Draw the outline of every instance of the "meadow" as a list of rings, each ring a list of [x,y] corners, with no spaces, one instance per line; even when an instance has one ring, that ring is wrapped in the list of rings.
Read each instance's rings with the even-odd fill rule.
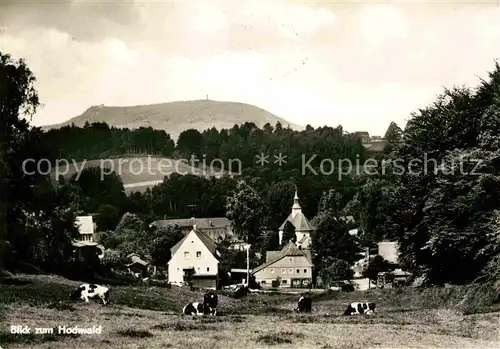
[[[186,302],[201,300],[203,293],[183,289],[143,286],[112,286],[110,295],[112,304],[105,307],[97,303],[69,302],[69,292],[80,283],[55,276],[18,275],[14,278],[4,279],[0,284],[0,347],[5,348],[184,348],[348,348],[500,348],[500,324],[498,291],[479,286],[421,289],[393,289],[346,293],[330,291],[313,296],[313,314],[297,314],[292,311],[297,301],[297,295],[251,295],[241,300],[219,295],[219,317],[190,317],[178,315]],[[50,328],[66,325],[84,327],[101,326],[102,334],[82,334],[76,335],[58,334],[56,329],[53,334],[10,334],[11,325]],[[341,315],[347,303],[359,300],[368,300],[377,302],[377,314],[368,317],[358,316],[345,317]]]

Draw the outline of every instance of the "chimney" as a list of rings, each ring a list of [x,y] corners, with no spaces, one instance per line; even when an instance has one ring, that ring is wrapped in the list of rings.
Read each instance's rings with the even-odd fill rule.
[[[197,230],[196,225],[195,223],[193,226],[193,230],[197,231],[195,230]]]

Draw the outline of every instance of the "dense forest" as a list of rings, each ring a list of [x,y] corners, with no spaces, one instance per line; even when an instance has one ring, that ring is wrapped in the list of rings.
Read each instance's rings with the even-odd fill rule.
[[[276,229],[288,215],[295,188],[299,191],[304,211],[307,216],[315,217],[321,194],[328,189],[336,189],[341,193],[345,204],[355,195],[356,187],[351,174],[339,176],[337,167],[332,173],[322,174],[320,159],[331,159],[336,165],[339,159],[349,160],[352,164],[361,163],[370,156],[365,150],[358,135],[343,132],[342,126],[314,128],[308,126],[301,132],[282,127],[278,122],[275,126],[266,125],[261,129],[250,123],[235,126],[229,130],[208,129],[202,132],[192,129],[182,132],[176,145],[165,132],[146,128],[132,130],[111,128],[104,123],[93,123],[81,128],[69,126],[43,133],[40,138],[48,157],[54,161],[58,158],[79,160],[100,158],[113,155],[136,154],[152,154],[176,158],[189,158],[194,156],[207,162],[219,158],[227,167],[232,159],[240,159],[243,171],[238,179],[245,180],[252,185],[266,204],[264,226],[270,229]],[[109,182],[120,179],[112,176],[101,181],[97,172],[85,169],[79,177],[70,181],[77,184],[89,200],[82,210],[86,212],[101,213],[104,204],[111,213],[109,206],[113,206],[120,215],[126,212],[138,213],[146,222],[165,217],[173,218],[225,216],[225,199],[236,187],[236,178],[207,179],[190,175],[181,176],[174,174],[165,179],[163,183],[144,193],[134,193],[127,198],[122,195],[120,199],[100,194],[108,192]],[[401,129],[394,123],[388,127],[388,135],[394,134],[391,144],[396,144],[400,137]],[[264,167],[256,164],[256,155],[262,152],[269,156],[269,162]],[[273,155],[286,154],[286,162],[280,166],[273,163]],[[301,171],[307,161],[313,170]],[[315,156],[312,162],[308,160]]]
[[[314,128],[310,126],[301,132],[267,124],[261,129],[250,122],[227,130],[187,130],[181,134],[176,145],[166,132],[150,129],[126,130],[111,128],[102,123],[89,124],[82,128],[70,126],[44,133],[30,125],[22,116],[32,115],[40,103],[34,86],[35,78],[25,63],[0,54],[0,268],[8,268],[22,260],[52,272],[61,272],[71,252],[71,239],[77,236],[73,218],[80,214],[95,213],[99,232],[107,247],[120,248],[125,254],[133,246],[152,255],[157,263],[164,263],[179,231],[151,231],[148,223],[159,218],[227,216],[234,221],[237,233],[261,251],[278,248],[276,230],[290,212],[294,191],[298,190],[303,210],[316,228],[312,246],[315,266],[325,280],[334,275],[347,277],[360,249],[385,239],[399,241],[401,255],[399,265],[434,284],[498,280],[500,275],[500,236],[498,228],[500,201],[500,135],[500,65],[476,88],[455,88],[445,91],[433,104],[414,113],[403,131],[392,122],[384,137],[390,142],[383,153],[367,154],[358,136],[344,132],[341,126]],[[53,181],[46,175],[22,171],[23,159],[62,158],[81,160],[131,154],[153,154],[175,158],[195,156],[201,158],[222,160],[241,159],[244,170],[240,176],[215,178],[173,174],[146,193],[126,195],[120,177],[114,173],[101,180],[99,168],[90,168],[68,180]],[[349,159],[352,163],[378,160],[386,164],[384,171],[353,173],[339,177],[339,167],[327,174],[302,173],[303,157],[317,156],[310,167],[325,172],[320,159]],[[265,166],[255,164],[255,154],[270,154],[271,162]],[[287,154],[286,164],[273,164],[272,155]],[[340,218],[351,214],[357,222],[351,226]],[[349,236],[348,230],[353,227],[360,227],[359,237]],[[237,256],[231,256],[226,249],[225,260],[240,263]]]

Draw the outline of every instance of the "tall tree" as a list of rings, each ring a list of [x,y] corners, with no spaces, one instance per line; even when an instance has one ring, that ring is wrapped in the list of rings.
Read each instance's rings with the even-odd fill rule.
[[[177,150],[181,152],[185,156],[189,156],[193,155],[200,159],[201,155],[201,151],[203,143],[203,136],[198,130],[194,129],[189,129],[182,132],[179,136],[177,143]]]
[[[341,211],[338,207],[340,198],[335,190],[328,190],[323,193],[319,206],[318,215],[311,221],[316,230],[312,237],[312,246],[314,263],[321,276],[321,270],[328,267],[329,258],[333,258],[344,261],[350,264],[357,260],[360,251],[354,238],[349,234],[347,224],[341,220],[339,215]]]
[[[33,74],[23,59],[17,60],[12,59],[10,55],[0,52],[0,253],[0,269],[4,267],[3,258],[9,249],[9,231],[16,230],[14,226],[20,218],[21,212],[15,208],[23,198],[27,191],[25,185],[29,187],[30,181],[23,178],[16,177],[20,167],[16,169],[24,161],[17,152],[22,143],[26,142],[29,132],[28,123],[23,117],[30,118],[36,111],[39,104],[38,94],[34,86],[36,80]]]
[[[403,131],[395,122],[391,122],[384,136],[384,139],[388,141],[388,142],[392,144],[396,144],[402,141],[403,135]]]
[[[264,210],[264,203],[256,191],[250,186],[243,181],[240,181],[237,186],[236,190],[232,196],[227,198],[226,207],[226,216],[233,221],[236,229],[240,236],[245,236],[248,243],[252,244],[257,241],[257,240],[261,234],[263,212]]]
[[[166,227],[162,227],[152,232],[149,238],[149,244],[148,249],[150,253],[152,260],[153,265],[160,266],[166,266],[171,257],[171,248],[181,240],[185,236],[179,226],[168,226]]]

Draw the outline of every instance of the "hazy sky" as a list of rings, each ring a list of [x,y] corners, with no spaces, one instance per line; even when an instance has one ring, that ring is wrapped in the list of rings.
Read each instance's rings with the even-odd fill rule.
[[[455,85],[474,85],[494,67],[494,60],[500,58],[500,1],[476,2],[419,2],[413,1],[373,2],[249,0],[213,1],[208,0],[111,2],[2,0],[0,7],[0,50],[17,58],[24,57],[36,76],[41,100],[45,105],[33,119],[33,124],[40,125],[62,122],[81,113],[92,105],[131,105],[206,98],[253,104],[298,124],[318,126],[342,124],[347,131],[365,130],[382,136],[391,120],[403,127],[411,112],[428,105],[443,88]]]

